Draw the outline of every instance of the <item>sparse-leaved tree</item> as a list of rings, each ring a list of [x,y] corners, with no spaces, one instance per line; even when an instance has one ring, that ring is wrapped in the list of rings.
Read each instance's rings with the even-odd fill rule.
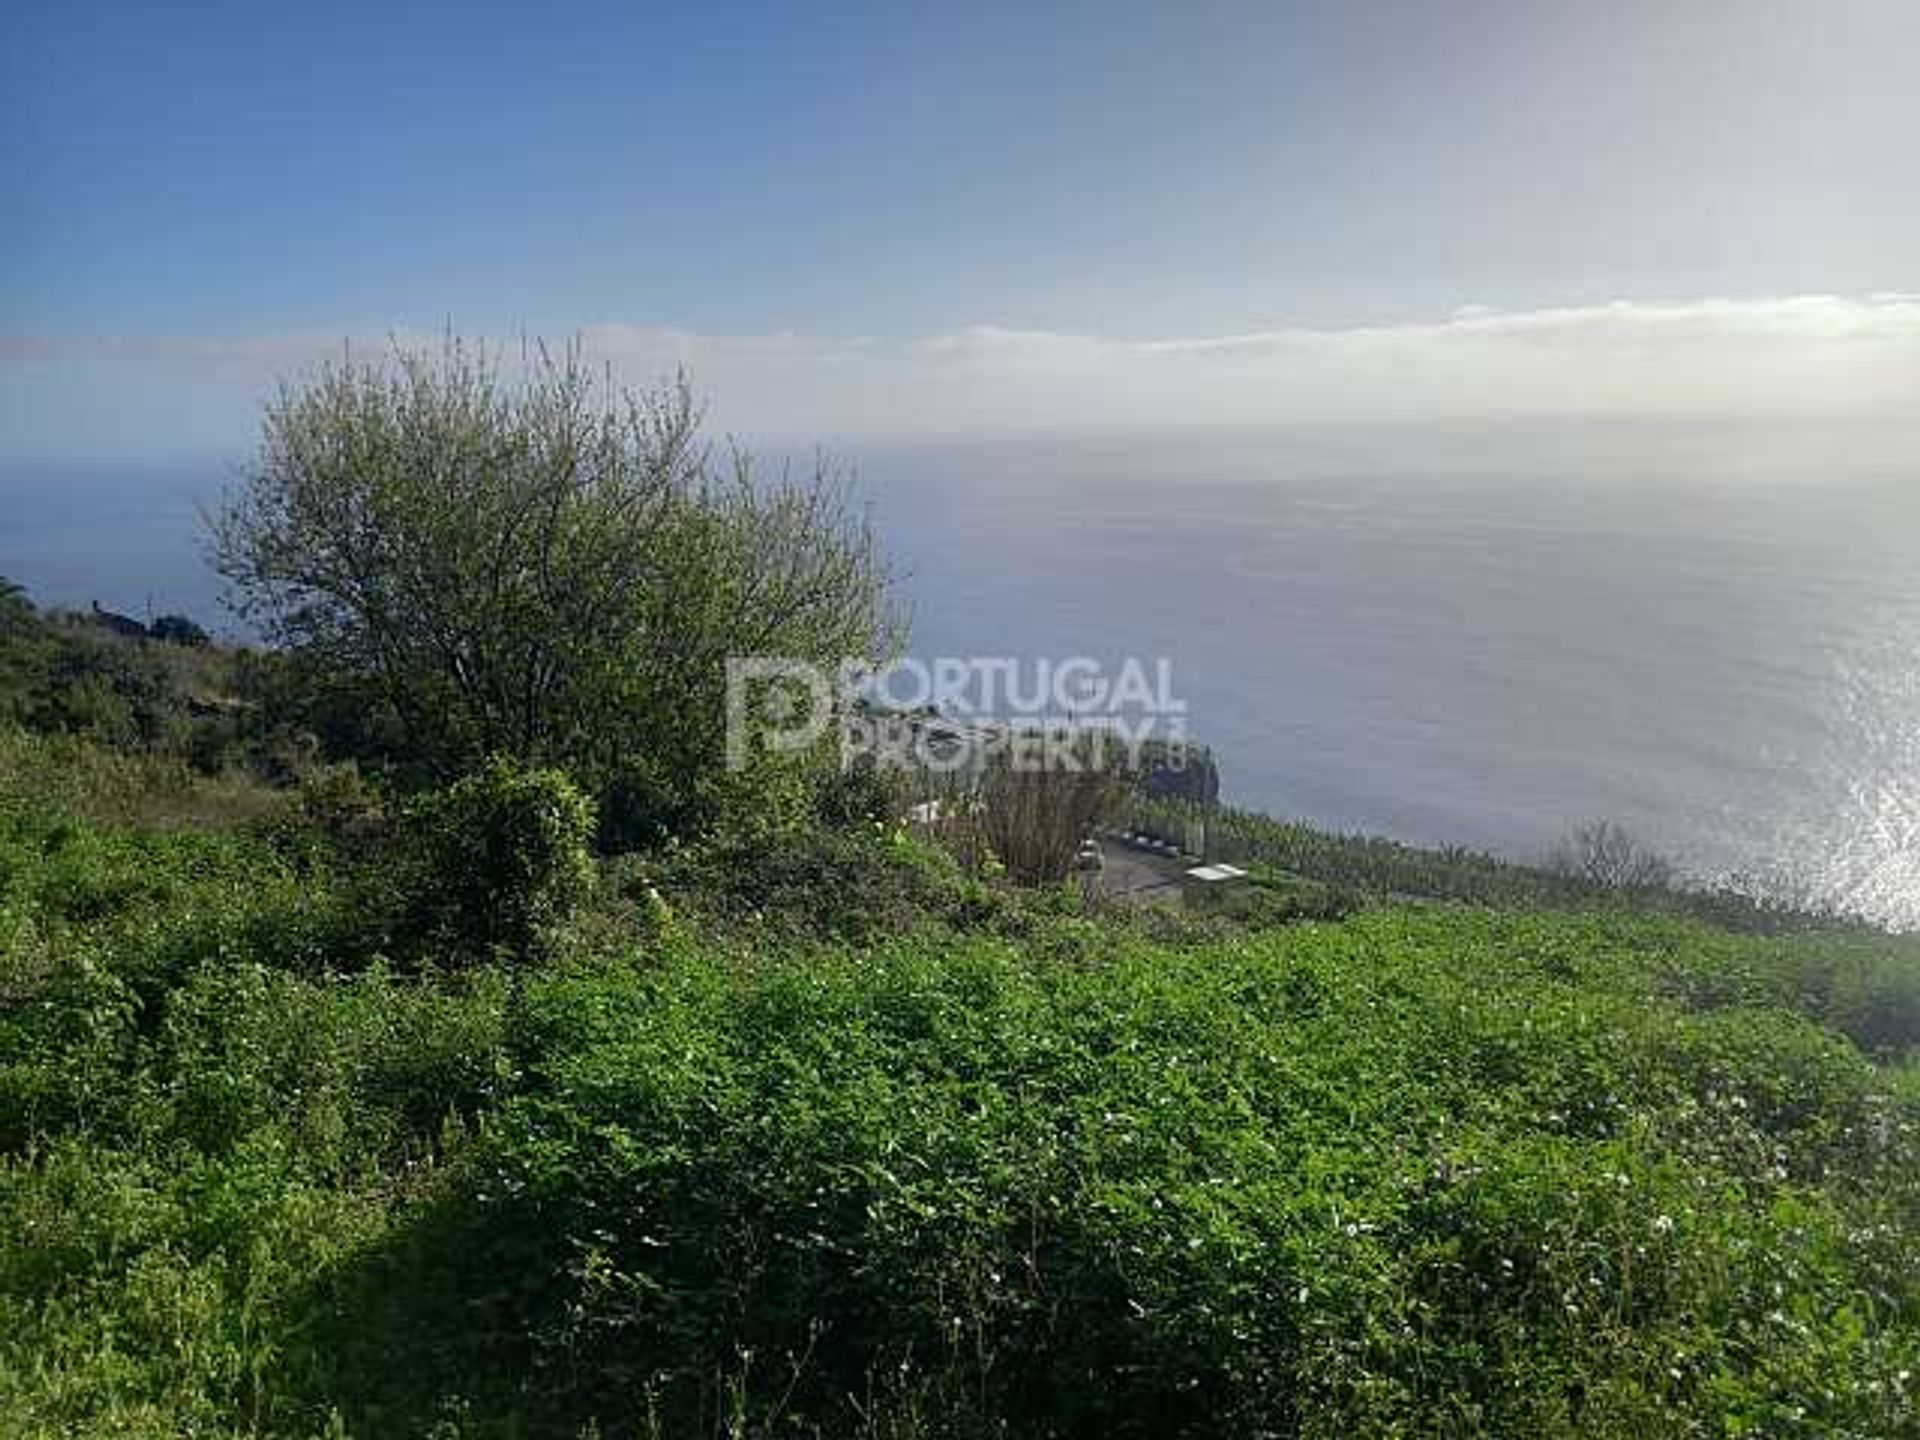
[[[334,363],[306,384],[285,387],[267,411],[258,463],[209,520],[211,558],[238,613],[315,674],[385,705],[404,744],[385,758],[439,776],[457,775],[491,754],[565,767],[596,792],[605,822],[626,836],[690,827],[752,797],[752,784],[723,770],[725,661],[732,655],[779,654],[826,662],[886,656],[897,638],[887,569],[839,474],[822,460],[806,473],[761,477],[744,451],[704,444],[698,409],[685,383],[634,393],[593,372],[573,348],[557,358],[540,349],[510,374],[484,352],[451,340],[434,353],[398,349],[388,364]]]
[[[1547,858],[1547,868],[1552,872],[1602,889],[1649,891],[1671,888],[1679,878],[1679,869],[1671,859],[1647,847],[1629,830],[1614,821],[1601,820],[1577,829],[1554,848]]]

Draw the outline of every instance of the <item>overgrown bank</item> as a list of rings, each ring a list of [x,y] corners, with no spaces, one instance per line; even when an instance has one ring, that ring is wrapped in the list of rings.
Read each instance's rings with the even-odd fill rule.
[[[421,947],[365,921],[371,895],[409,915],[407,884],[300,811],[226,832],[101,827],[16,800],[0,814],[0,1414],[20,1434],[1614,1434],[1891,1435],[1910,1432],[1920,1348],[1920,1104],[1912,954],[1885,936],[1761,939],[1631,915],[1375,909],[1339,923],[1268,925],[1080,915],[1065,894],[1001,890],[885,828],[794,832],[746,852],[609,864],[530,970],[452,930]]]

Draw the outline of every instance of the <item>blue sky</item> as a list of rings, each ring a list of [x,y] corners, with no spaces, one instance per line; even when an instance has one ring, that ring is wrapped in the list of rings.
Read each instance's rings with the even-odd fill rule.
[[[1444,362],[1428,340],[1465,305],[1516,318],[1529,338],[1597,325],[1601,387],[1686,400],[1724,356],[1750,364],[1760,335],[1766,376],[1792,398],[1812,372],[1879,395],[1917,378],[1920,275],[1920,8],[1902,0],[1434,0],[1430,3],[880,5],[42,4],[12,7],[0,77],[0,459],[67,449],[207,448],[240,433],[265,383],[342,339],[457,328],[485,336],[590,334],[640,374],[686,360],[747,427],[807,429],[806,398],[830,434],[876,429],[951,381],[951,356],[1072,384],[1021,392],[1099,424],[1170,383],[1169,421],[1195,408],[1138,346],[1278,334],[1327,340],[1306,394]],[[1002,397],[934,410],[926,425],[944,432],[1032,423],[1032,406]],[[1269,369],[1232,377],[1243,404],[1200,421],[1260,422]],[[1808,297],[1824,297],[1819,343],[1859,329],[1866,349],[1807,351]],[[1623,345],[1666,346],[1668,360],[1623,377]],[[1696,352],[1673,367],[1675,306]],[[1651,316],[1654,330],[1623,343],[1623,318]],[[1382,362],[1359,333],[1405,341]]]

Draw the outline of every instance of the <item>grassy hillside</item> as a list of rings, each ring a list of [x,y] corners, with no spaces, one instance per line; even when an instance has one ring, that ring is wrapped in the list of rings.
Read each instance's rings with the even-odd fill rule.
[[[1458,847],[1433,849],[1368,834],[1345,834],[1232,807],[1213,809],[1167,799],[1138,799],[1129,804],[1124,824],[1198,852],[1203,843],[1213,858],[1271,867],[1357,897],[1436,900],[1509,909],[1586,908],[1628,900],[1638,911],[1690,918],[1752,934],[1869,928],[1815,897],[1796,893],[1789,877],[1690,877],[1670,860],[1645,849],[1625,831],[1602,825],[1654,874],[1643,882],[1628,874],[1593,873],[1581,865],[1578,853],[1556,865],[1552,856],[1533,863]]]
[[[1337,922],[1279,924],[1079,915],[1064,893],[1004,891],[881,826],[606,861],[594,897],[530,970],[441,951],[440,932],[407,931],[410,877],[312,795],[161,816],[87,803],[118,770],[70,745],[12,738],[0,798],[0,1432],[87,1435],[1842,1435],[1913,1434],[1920,1347],[1920,971],[1908,943],[1859,931],[1761,937],[1618,911],[1374,907]]]

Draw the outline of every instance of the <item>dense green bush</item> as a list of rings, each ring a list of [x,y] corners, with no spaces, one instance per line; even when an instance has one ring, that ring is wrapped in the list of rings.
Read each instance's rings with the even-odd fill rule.
[[[948,851],[917,839],[892,821],[865,821],[844,828],[798,827],[744,832],[732,828],[693,845],[668,847],[645,862],[647,876],[675,906],[721,927],[751,929],[776,938],[858,940],[901,931],[929,919],[981,920],[1003,908],[999,898],[981,883],[968,879]]]
[[[435,350],[396,349],[386,364],[340,362],[286,387],[265,411],[258,461],[209,517],[208,553],[243,616],[291,660],[272,677],[334,737],[370,746],[355,757],[450,780],[499,752],[530,765],[562,765],[595,797],[614,846],[655,842],[776,801],[727,763],[730,661],[751,656],[799,657],[830,669],[848,659],[883,660],[899,638],[889,572],[843,478],[823,461],[812,473],[759,474],[746,452],[703,442],[700,410],[684,383],[636,394],[612,386],[572,348],[505,369],[486,350],[451,339]],[[355,708],[379,718],[373,726],[352,720]]]
[[[129,750],[183,752],[195,726],[175,665],[192,669],[199,661],[107,631],[79,615],[40,615],[20,588],[0,577],[0,725],[18,725],[40,733],[80,736],[100,744]],[[193,622],[173,615],[168,634],[178,635]]]
[[[1179,950],[1117,939],[1095,965],[1038,965],[997,941],[903,942],[791,967],[677,966],[556,978],[536,999],[542,1059],[465,1180],[476,1269],[514,1280],[491,1294],[487,1328],[519,1334],[542,1410],[582,1423],[650,1409],[680,1434],[738,1406],[755,1432],[782,1415],[839,1432],[880,1411],[934,1433],[1421,1433],[1678,1434],[1729,1415],[1756,1434],[1883,1434],[1901,1413],[1900,1373],[1920,1357],[1920,1290],[1900,1253],[1920,1218],[1919,1112],[1847,1044],[1782,1011],[1744,1007],[1694,1012],[1661,999],[1666,947],[1685,933],[1607,923],[1386,915]]]
[[[243,677],[256,668],[274,668],[245,651],[214,647],[204,629],[185,615],[161,615],[144,637],[115,630],[84,614],[38,611],[19,588],[0,577],[0,741],[11,731],[84,743],[104,752],[175,764],[211,777],[242,769],[264,777],[271,771],[275,748],[289,744],[302,717],[292,710],[249,704],[238,693]]]
[[[498,757],[477,772],[414,802],[407,815],[413,901],[419,930],[444,940],[456,954],[484,958],[499,949],[516,958],[529,957],[561,927],[593,888],[594,866],[589,847],[596,823],[592,804],[562,772],[526,768]]]

